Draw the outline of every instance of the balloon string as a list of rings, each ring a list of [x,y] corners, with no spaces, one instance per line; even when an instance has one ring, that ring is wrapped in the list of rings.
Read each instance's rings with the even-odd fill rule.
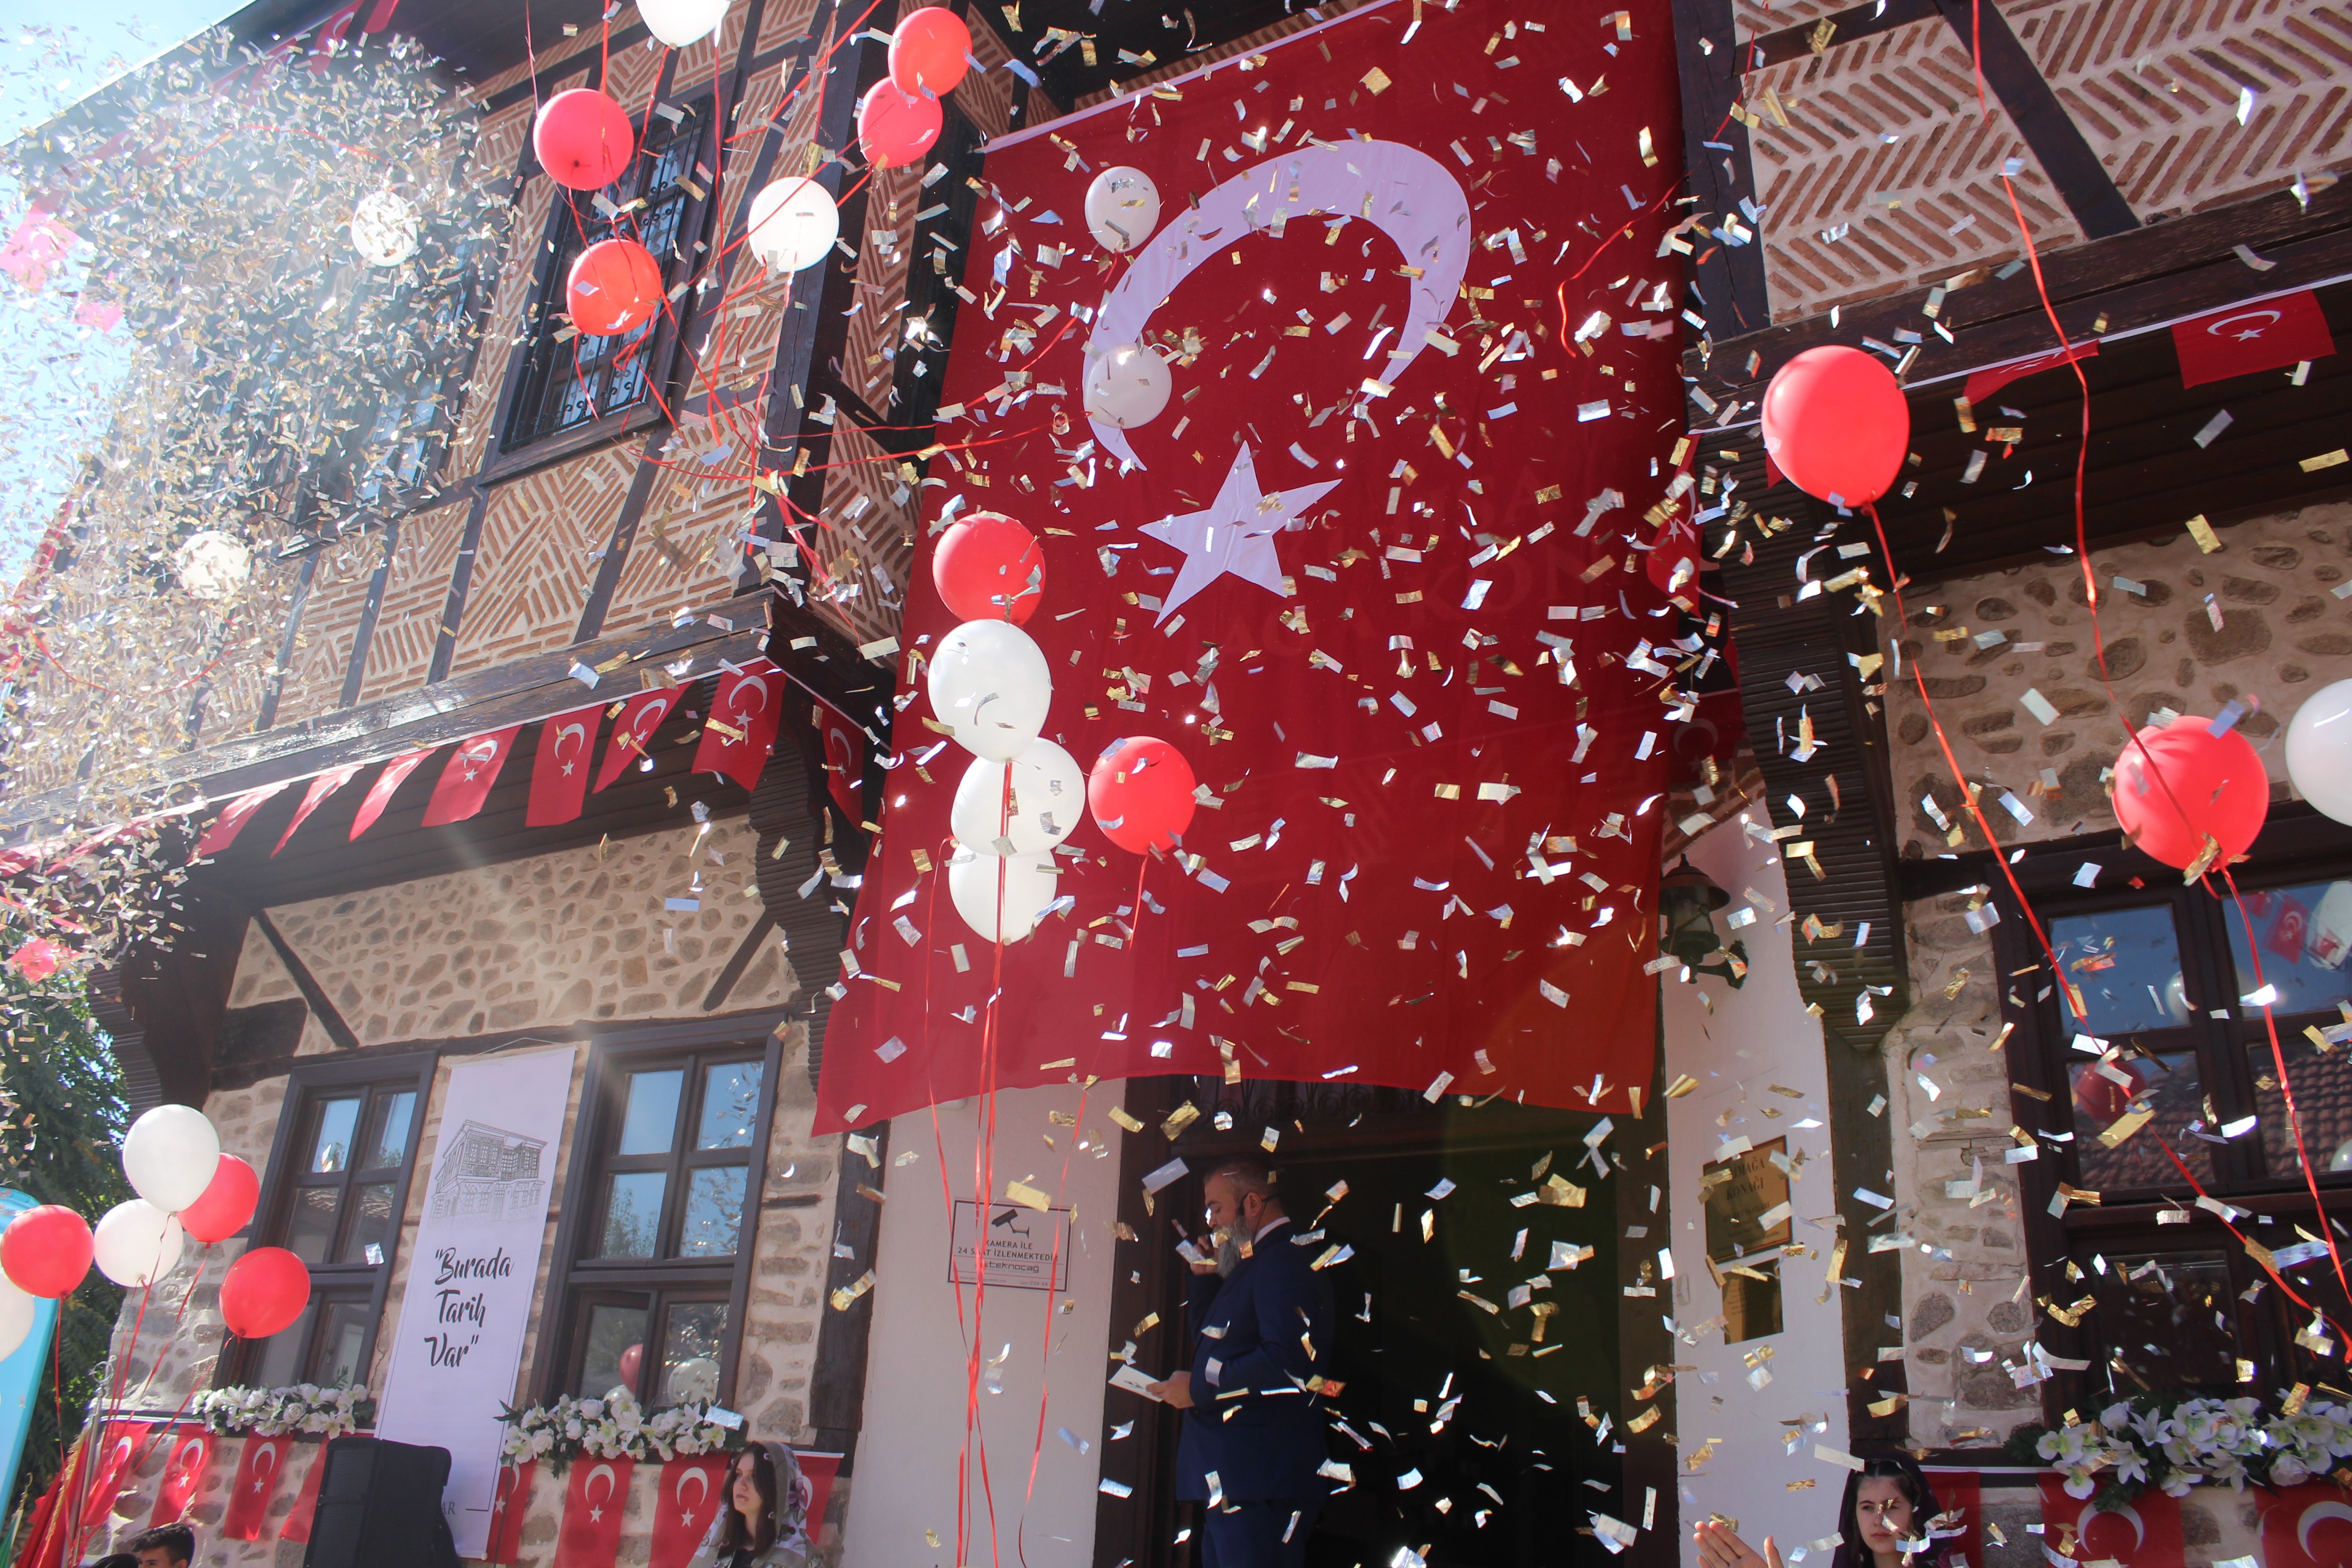
[[[1040,1391],[1038,1412],[1022,1517],[1016,1527],[1016,1557],[1025,1568],[1025,1525],[1027,1514],[1034,1502],[1034,1487],[1042,1459],[1042,1444],[1050,1395],[1049,1372],[1052,1354],[1052,1332],[1063,1233],[1059,1226],[1052,1226],[1053,1239],[1041,1335]],[[1083,1127],[1091,1084],[1091,1080],[1081,1083],[1076,1116],[1072,1126],[1070,1148],[1066,1148],[1055,1194],[1058,1198],[1067,1194],[1070,1165]]]
[[[2248,1256],[2259,1264],[2297,1306],[2323,1319],[2335,1327],[2339,1340],[2346,1337],[2341,1324],[2303,1296],[2276,1266],[2267,1248],[2260,1249],[2236,1226],[2230,1215],[2231,1205],[2211,1198],[2195,1174],[2172,1148],[2159,1142],[2158,1145],[2171,1161],[2200,1199],[2214,1206],[2207,1211],[2213,1212],[2233,1237],[2245,1246]]]

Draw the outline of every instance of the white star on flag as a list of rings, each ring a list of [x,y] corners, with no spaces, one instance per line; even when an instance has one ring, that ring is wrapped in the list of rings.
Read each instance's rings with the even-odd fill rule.
[[[1202,510],[1176,515],[1143,526],[1139,531],[1181,551],[1186,558],[1158,616],[1160,622],[1223,574],[1233,574],[1275,594],[1283,594],[1283,574],[1272,535],[1338,486],[1339,480],[1324,481],[1269,494],[1260,492],[1251,447],[1240,443],[1233,464],[1213,501]]]

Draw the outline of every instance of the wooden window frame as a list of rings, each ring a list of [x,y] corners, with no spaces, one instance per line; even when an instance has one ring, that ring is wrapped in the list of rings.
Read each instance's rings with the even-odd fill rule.
[[[363,1283],[367,1327],[359,1359],[359,1381],[367,1382],[382,1334],[388,1295],[406,1227],[407,1205],[436,1080],[438,1053],[427,1051],[351,1060],[323,1059],[314,1064],[298,1064],[289,1074],[256,1215],[247,1232],[254,1245],[284,1245],[295,1194],[305,1184],[293,1166],[303,1129],[313,1107],[321,1100],[342,1098],[351,1090],[385,1089],[416,1094],[403,1165],[394,1185],[393,1217],[381,1265],[325,1263],[312,1267],[313,1299],[321,1303],[358,1300]],[[222,1358],[215,1378],[221,1387],[258,1374],[270,1340],[241,1343],[236,1356]],[[297,1363],[307,1371],[316,1340],[303,1347]],[[355,1171],[342,1173],[346,1196]],[[315,1337],[319,1321],[314,1316],[309,1331]]]
[[[661,405],[677,388],[683,340],[698,295],[691,289],[657,313],[641,350],[646,378],[644,394],[626,405],[564,426],[540,429],[540,419],[526,420],[526,412],[556,394],[545,357],[567,357],[553,336],[564,324],[566,278],[579,228],[585,226],[592,241],[613,226],[593,207],[596,194],[559,190],[537,247],[522,340],[516,345],[498,413],[499,436],[483,478],[499,479],[556,460],[667,419]],[[695,119],[694,146],[683,178],[688,182],[674,246],[684,252],[682,259],[661,255],[666,289],[690,279],[708,252],[696,252],[697,243],[708,245],[715,210],[715,186],[696,180],[696,164],[709,168],[718,116],[716,100],[704,93],[672,102],[672,94],[656,93],[654,105],[682,109]],[[645,176],[645,148],[631,161],[631,202],[643,193],[635,187]]]
[[[583,1308],[595,1300],[649,1295],[648,1333],[656,1331],[666,1307],[679,1300],[724,1300],[728,1312],[720,1347],[720,1377],[716,1402],[723,1405],[733,1401],[760,1226],[782,1058],[781,1043],[757,1016],[611,1033],[593,1039],[572,1141],[535,1363],[529,1385],[548,1401],[574,1388],[586,1351],[578,1330]],[[740,1231],[733,1258],[703,1261],[663,1256],[676,1223],[667,1200],[655,1258],[608,1260],[583,1256],[602,1228],[601,1177],[610,1172],[612,1158],[603,1152],[618,1132],[622,1091],[635,1070],[728,1059],[753,1059],[761,1063],[761,1082],[747,1162]],[[678,1112],[680,1128],[690,1129],[699,1088],[690,1079]],[[693,1150],[677,1149],[666,1157],[680,1174],[697,1168]]]

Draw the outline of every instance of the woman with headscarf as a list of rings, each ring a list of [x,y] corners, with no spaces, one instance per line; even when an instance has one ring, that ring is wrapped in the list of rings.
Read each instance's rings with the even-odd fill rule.
[[[1942,1555],[1941,1543],[1928,1533],[1940,1510],[1923,1471],[1910,1457],[1873,1458],[1848,1476],[1838,1516],[1840,1541],[1829,1568],[1938,1568]],[[1695,1529],[1698,1568],[1782,1568],[1782,1560],[1771,1536],[1764,1538],[1761,1555],[1725,1524],[1703,1521]]]
[[[813,1492],[788,1444],[752,1443],[737,1455],[729,1468],[728,1496],[689,1568],[805,1568],[815,1553],[806,1533]]]

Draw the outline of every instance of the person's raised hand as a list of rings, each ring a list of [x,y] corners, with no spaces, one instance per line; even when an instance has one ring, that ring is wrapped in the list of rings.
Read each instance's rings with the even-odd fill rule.
[[[1167,1380],[1149,1384],[1150,1392],[1166,1404],[1178,1408],[1192,1408],[1192,1403],[1189,1389],[1189,1370],[1180,1370],[1171,1373]],[[1779,1568],[1776,1562],[1772,1568]]]
[[[1698,1522],[1694,1531],[1699,1568],[1784,1568],[1773,1539],[1767,1535],[1760,1555],[1727,1526],[1709,1521]]]
[[[1218,1247],[1213,1236],[1195,1239],[1194,1247],[1202,1255],[1199,1260],[1191,1262],[1189,1266],[1193,1275],[1206,1275],[1215,1273],[1217,1266],[1216,1258]]]

